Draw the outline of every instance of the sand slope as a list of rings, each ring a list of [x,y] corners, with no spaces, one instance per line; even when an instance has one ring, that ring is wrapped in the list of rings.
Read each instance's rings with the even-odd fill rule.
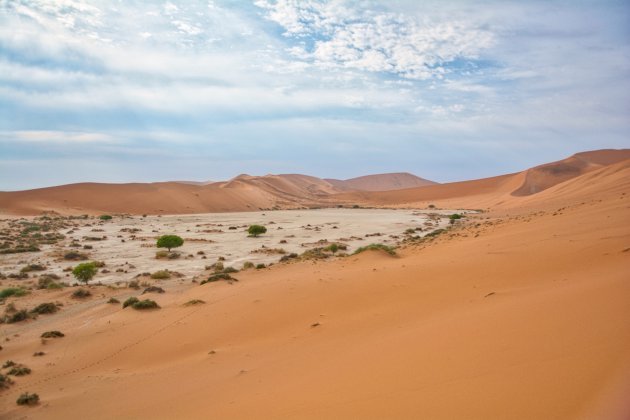
[[[446,208],[465,208],[494,209],[519,207],[530,200],[523,199],[580,176],[630,159],[630,149],[616,150],[603,150],[579,153],[563,160],[539,166],[517,173],[476,180],[450,183],[394,191],[374,192],[359,192],[341,193],[334,197],[340,201],[361,203],[367,205],[416,207],[425,207],[431,204]]]
[[[404,249],[398,259],[375,252],[329,262],[294,264],[238,275],[241,282],[180,288],[154,298],[164,307],[156,312],[140,313],[94,301],[30,323],[2,327],[10,342],[3,343],[2,358],[28,362],[35,372],[19,380],[18,386],[0,394],[0,404],[6,418],[236,418],[314,419],[318,418],[545,419],[624,419],[630,417],[630,325],[630,283],[627,276],[630,265],[630,163],[622,162],[584,174],[538,194],[513,200],[527,200],[518,215],[506,216],[503,211],[483,214],[432,242]],[[43,400],[39,407],[25,409],[14,405],[15,397],[26,390],[39,393]],[[488,190],[511,190],[521,177],[500,177],[486,182]],[[43,330],[54,328],[65,332],[67,337],[42,346],[38,337]],[[208,303],[197,307],[182,307],[183,303],[196,297]],[[35,359],[29,355],[42,348],[48,355]],[[51,292],[50,299],[63,299],[64,292]]]

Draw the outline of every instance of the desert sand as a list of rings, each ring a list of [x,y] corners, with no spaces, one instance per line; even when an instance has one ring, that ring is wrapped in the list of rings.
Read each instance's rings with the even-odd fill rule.
[[[80,301],[69,297],[74,288],[34,291],[26,296],[6,299],[17,306],[30,308],[41,302],[58,301],[64,304],[57,313],[22,322],[0,325],[2,340],[1,361],[12,360],[33,369],[0,394],[2,418],[307,418],[626,419],[630,417],[630,305],[630,223],[630,162],[627,151],[578,154],[566,161],[490,179],[383,192],[325,192],[325,200],[374,206],[424,208],[430,203],[444,209],[484,209],[483,213],[469,215],[438,236],[404,242],[397,250],[397,256],[374,250],[351,256],[276,264],[270,268],[237,272],[238,282],[192,283],[189,277],[153,282],[165,288],[167,293],[148,295],[162,306],[158,310],[138,311],[105,302],[113,295],[121,300],[141,293],[133,289],[91,285],[92,297]],[[23,205],[14,197],[2,207],[19,213],[54,207],[31,191]],[[18,407],[15,398],[26,391],[39,393],[41,400],[36,407]],[[49,330],[61,330],[66,337],[41,341],[40,334]],[[185,306],[193,299],[204,300],[204,304]],[[3,280],[3,286],[20,280]]]

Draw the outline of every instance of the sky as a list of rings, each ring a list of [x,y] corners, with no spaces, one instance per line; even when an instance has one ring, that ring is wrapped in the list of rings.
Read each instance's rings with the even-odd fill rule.
[[[298,173],[343,179],[373,173],[405,171],[440,182],[479,178],[513,172],[586,150],[630,147],[630,1],[596,0],[537,1],[443,0],[344,1],[292,0],[152,1],[0,0],[0,190],[16,190],[79,182],[148,182],[170,180],[226,180],[239,174]]]

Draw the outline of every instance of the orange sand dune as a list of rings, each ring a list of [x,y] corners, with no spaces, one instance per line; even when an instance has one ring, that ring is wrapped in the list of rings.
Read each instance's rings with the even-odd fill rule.
[[[387,173],[389,174],[368,175],[345,180],[329,179],[324,179],[336,187],[345,190],[374,191],[385,191],[433,185],[438,183],[407,173]]]
[[[424,207],[432,204],[445,208],[506,208],[522,206],[523,201],[521,197],[531,196],[592,171],[630,159],[630,149],[616,150],[611,149],[579,153],[560,161],[539,166],[518,173],[476,180],[450,183],[402,190],[378,192],[356,192],[336,194],[335,199],[346,202],[358,202],[366,205],[389,206]]]
[[[626,419],[630,417],[630,283],[628,279],[630,264],[630,164],[622,162],[587,173],[530,197],[512,197],[530,209],[516,216],[478,215],[433,241],[402,249],[399,259],[375,252],[326,262],[279,265],[271,269],[237,274],[239,283],[181,286],[155,297],[163,309],[143,313],[105,304],[106,296],[30,323],[4,325],[2,358],[27,362],[34,372],[0,395],[3,418],[127,418],[318,419],[322,418],[537,419]],[[484,181],[489,194],[516,189],[523,177],[507,176]],[[40,393],[42,404],[33,408],[16,407],[14,400],[23,391]],[[67,337],[42,345],[38,334],[47,329],[61,329]],[[70,291],[51,291],[46,300],[64,299]],[[206,305],[182,307],[189,299],[204,299]],[[45,357],[31,358],[34,351],[46,351]],[[534,205],[548,204],[542,212]]]
[[[199,185],[178,182],[119,184],[82,183],[24,191],[0,192],[0,214],[36,215],[46,211],[64,214],[102,213],[157,214],[174,214],[243,211],[278,208],[282,209],[355,204],[396,207],[424,207],[430,204],[453,208],[490,208],[519,206],[517,198],[535,194],[581,175],[630,158],[630,149],[620,150],[604,150],[580,153],[564,160],[539,166],[519,173],[471,181],[437,184],[409,174],[386,174],[355,178],[347,181],[329,180],[298,174],[255,176],[241,175],[228,181]],[[397,188],[420,183],[426,186],[401,189]]]

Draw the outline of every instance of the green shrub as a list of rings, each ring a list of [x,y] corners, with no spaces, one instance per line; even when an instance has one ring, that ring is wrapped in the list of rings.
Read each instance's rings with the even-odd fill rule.
[[[0,291],[0,299],[4,299],[10,297],[21,297],[26,295],[30,292],[28,290],[21,288],[17,287],[19,288],[7,288]]]
[[[249,236],[256,237],[267,232],[267,231],[266,227],[259,225],[250,225],[252,226],[249,226],[247,233],[248,231]]]
[[[99,219],[104,220],[111,220],[113,217],[110,215],[105,214],[100,216],[99,215]]]
[[[161,270],[153,273],[149,276],[153,279],[160,279],[158,280],[168,279],[171,277],[171,273],[167,270]]]
[[[142,293],[142,294],[149,293],[165,293],[165,291],[163,288],[155,286],[149,286],[151,287],[147,287]]]
[[[461,214],[452,214],[448,216],[450,220],[455,220],[463,218],[463,215]]]
[[[198,299],[194,299],[185,303],[184,306],[192,306],[201,304],[205,304],[206,302],[202,300]]]
[[[220,272],[224,273],[228,273],[226,274],[232,273],[236,273],[240,270],[235,269],[234,267],[229,266],[225,268]]]
[[[139,299],[135,297],[130,297],[124,301],[123,306],[122,304],[123,309],[129,306],[131,306],[139,302]]]
[[[159,309],[160,307],[155,301],[148,299],[140,301],[136,302],[132,305],[133,309],[139,310],[154,309]]]
[[[394,248],[393,247],[378,243],[379,244],[372,244],[362,247],[358,248],[353,254],[354,255],[370,250],[381,250],[395,257],[396,253],[396,252]]]
[[[258,269],[262,269],[266,268],[266,265],[264,263],[261,263],[257,264],[255,268]]]
[[[90,262],[91,263],[82,263],[77,265],[72,271],[72,273],[76,279],[83,282],[87,284],[94,276],[98,272],[94,263]]]
[[[48,331],[43,333],[41,336],[41,338],[61,338],[65,336],[63,333],[57,330],[51,330],[53,331]]]
[[[233,278],[230,274],[226,273],[217,273],[212,275],[205,280],[200,283],[200,285],[202,285],[206,283],[220,281],[220,280],[233,281],[238,281],[237,279]]]
[[[7,360],[2,366],[3,369],[6,369],[17,365],[16,363],[11,360]]]
[[[243,265],[242,269],[245,270],[251,269],[255,267],[254,263],[253,263],[249,261],[245,261],[243,264]]]
[[[74,298],[84,298],[88,297],[92,295],[90,291],[85,289],[80,288],[76,290],[70,295]]]
[[[25,392],[18,397],[17,401],[16,401],[18,405],[29,405],[27,406],[37,405],[39,401],[39,397],[37,393],[30,394],[27,392]]]
[[[117,304],[121,302],[117,299],[113,297],[112,297],[106,302],[112,304]]]
[[[280,262],[284,262],[288,261],[292,259],[296,259],[298,258],[298,254],[296,253],[290,253],[292,254],[285,255],[280,258]]]
[[[57,312],[59,308],[58,307],[57,305],[51,302],[46,302],[48,303],[42,303],[37,306],[30,311],[31,313],[42,314],[51,314]]]
[[[182,238],[176,235],[162,235],[157,241],[157,248],[167,248],[169,252],[173,248],[182,246],[184,242]]]

